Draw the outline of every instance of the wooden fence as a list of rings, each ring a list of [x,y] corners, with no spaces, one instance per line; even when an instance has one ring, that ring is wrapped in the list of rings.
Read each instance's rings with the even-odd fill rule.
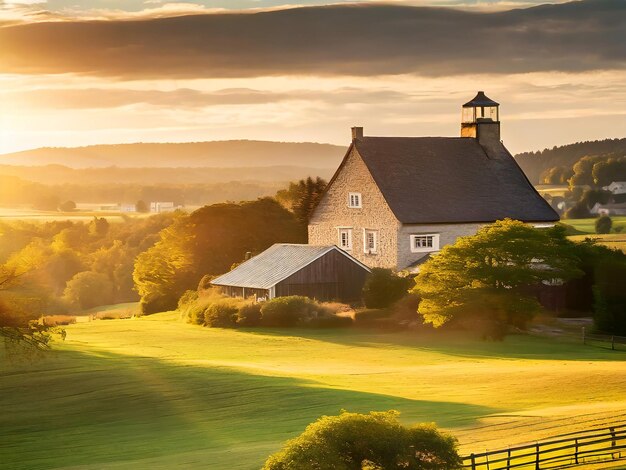
[[[626,351],[626,337],[609,335],[594,334],[590,334],[586,332],[583,326],[582,333],[582,338],[584,344],[593,346],[607,348],[608,349]]]
[[[549,439],[531,443],[488,452],[472,454],[463,458],[463,468],[474,470],[498,470],[521,469],[543,470],[567,468],[611,461],[626,460],[626,423],[609,427],[599,428],[559,435]]]

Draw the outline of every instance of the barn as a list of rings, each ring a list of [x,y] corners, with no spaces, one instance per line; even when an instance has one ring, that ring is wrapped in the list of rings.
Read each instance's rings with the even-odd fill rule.
[[[323,301],[333,301],[350,302],[360,300],[363,286],[370,269],[350,255],[334,245],[324,246],[297,244],[275,244],[263,252],[243,263],[231,271],[214,279],[211,284],[220,288],[224,294],[234,297],[249,297],[253,296],[259,300],[264,300],[282,296],[301,295]]]

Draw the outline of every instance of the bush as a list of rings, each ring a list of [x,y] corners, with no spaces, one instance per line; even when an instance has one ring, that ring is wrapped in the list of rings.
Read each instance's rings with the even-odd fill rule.
[[[413,279],[409,277],[401,277],[396,274],[390,269],[374,268],[368,277],[363,288],[363,300],[367,308],[384,308],[389,306],[404,296],[414,283]]]
[[[314,328],[343,328],[352,326],[353,322],[352,318],[345,316],[331,315],[327,315],[312,319],[306,323],[306,326]]]
[[[113,284],[107,275],[101,273],[89,271],[85,271],[77,274],[67,282],[63,295],[69,304],[77,308],[83,309],[87,309],[98,306],[112,303],[114,288]]]
[[[188,290],[183,293],[183,295],[179,298],[178,303],[178,309],[180,310],[189,305],[197,301],[199,296],[198,297],[198,292],[193,290]]]
[[[608,215],[603,215],[596,219],[595,224],[595,232],[598,234],[607,234],[611,232],[612,224],[612,220]]]
[[[76,323],[76,317],[68,315],[49,315],[43,317],[43,326],[53,327],[72,324]]]
[[[237,299],[225,298],[209,305],[204,312],[204,325],[211,327],[228,328],[234,328],[236,325],[238,311],[239,309]]]
[[[409,470],[451,470],[461,468],[461,461],[457,451],[457,442],[455,437],[439,432],[433,424],[424,424],[408,427],[401,425],[396,411],[380,412],[371,412],[367,414],[348,413],[344,411],[338,416],[324,416],[308,426],[300,436],[287,442],[281,451],[269,457],[262,470],[338,469],[396,469],[401,468]]]
[[[311,299],[303,296],[289,296],[285,297],[277,297],[263,304],[261,308],[262,318],[262,323],[265,326],[278,327],[292,327],[302,323],[308,319],[316,317],[323,310],[322,307]]]
[[[250,327],[257,326],[261,324],[262,317],[261,310],[261,304],[257,303],[247,303],[239,307],[237,314],[237,325]]]
[[[366,310],[357,311],[354,317],[356,322],[366,322],[385,318],[389,318],[391,315],[391,311],[384,309],[364,309]]]

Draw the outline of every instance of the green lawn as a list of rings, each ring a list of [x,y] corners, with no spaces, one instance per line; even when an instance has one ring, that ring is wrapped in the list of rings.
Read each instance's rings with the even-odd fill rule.
[[[595,218],[579,219],[564,219],[562,222],[572,227],[577,234],[569,237],[573,241],[581,241],[587,238],[591,238],[596,239],[599,243],[614,249],[619,249],[626,253],[626,216],[612,217],[613,225],[613,230],[617,227],[622,227],[621,232],[608,234],[599,235],[595,233]]]
[[[129,320],[96,321],[68,326],[67,339],[41,362],[10,364],[0,356],[0,468],[22,469],[55,468],[105,469],[183,468],[254,469],[286,439],[296,435],[320,415],[338,413],[342,408],[354,411],[399,409],[405,422],[434,421],[458,435],[465,453],[543,437],[600,420],[614,419],[626,410],[626,354],[572,343],[516,335],[499,344],[415,333],[379,333],[357,330],[232,330],[210,329],[181,323],[175,314],[169,313]]]
[[[595,226],[596,218],[587,218],[585,219],[563,219],[562,222],[572,227],[581,234],[591,234],[595,235]],[[621,227],[626,237],[626,216],[614,216],[611,217],[613,224],[613,230],[617,227]]]

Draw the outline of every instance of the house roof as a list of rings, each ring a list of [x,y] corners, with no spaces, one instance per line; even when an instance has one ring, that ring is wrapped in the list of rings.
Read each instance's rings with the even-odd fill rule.
[[[362,158],[392,211],[399,221],[406,224],[489,222],[505,218],[510,218],[528,222],[550,222],[559,220],[558,215],[537,192],[513,158],[503,146],[490,154],[474,138],[422,137],[364,137],[354,140],[353,146]]]
[[[269,289],[280,282],[331,251],[336,250],[369,272],[367,267],[345,252],[334,245],[324,246],[297,244],[275,244],[266,250],[241,264],[231,271],[212,280],[210,284],[224,286],[232,286],[262,289]]]
[[[475,97],[470,101],[464,104],[463,107],[470,107],[499,106],[499,104],[486,96],[483,91],[479,91]]]

